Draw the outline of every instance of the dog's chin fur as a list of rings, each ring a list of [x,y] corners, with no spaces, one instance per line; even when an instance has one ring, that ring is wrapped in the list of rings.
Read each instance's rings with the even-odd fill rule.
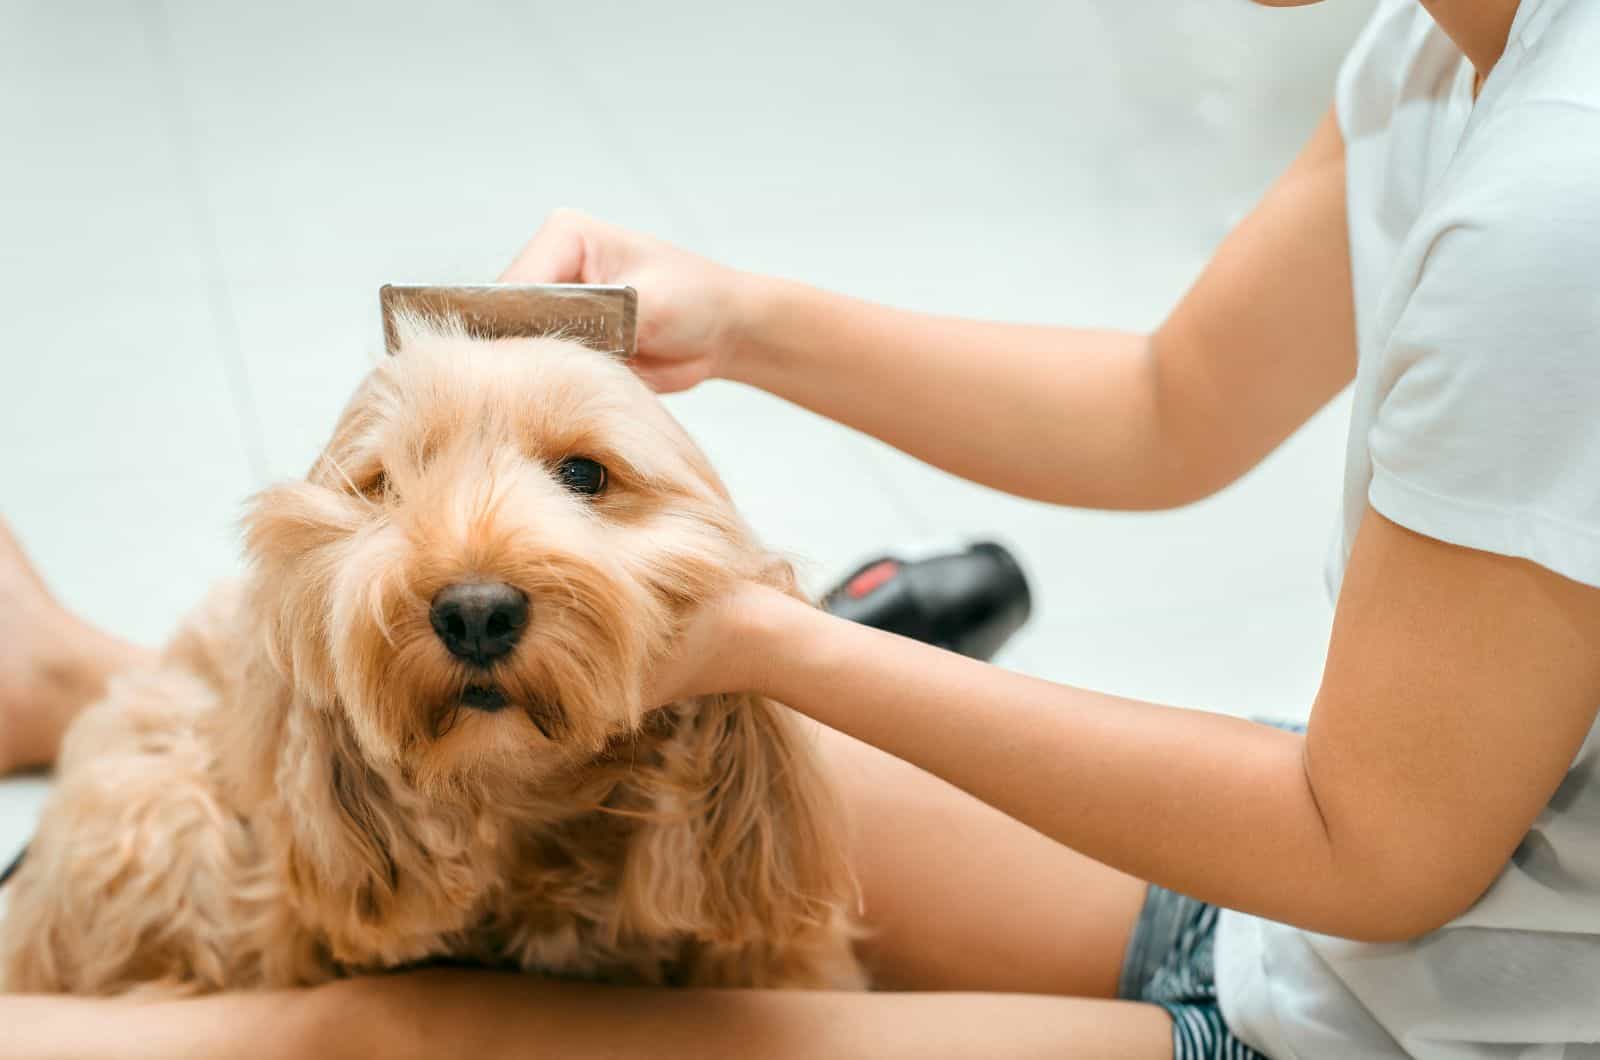
[[[792,716],[760,697],[717,695],[646,712],[640,680],[694,608],[740,576],[794,589],[788,567],[757,548],[702,454],[623,364],[556,339],[484,340],[413,321],[399,351],[364,381],[307,479],[261,493],[247,518],[249,579],[215,592],[172,640],[157,671],[126,675],[69,730],[54,793],[0,923],[0,985],[9,990],[112,994],[139,989],[178,993],[315,983],[339,975],[444,959],[627,982],[745,986],[861,986],[851,948],[853,892],[840,810]],[[523,638],[487,671],[457,661],[430,627],[429,602],[447,584],[504,581],[526,594],[531,612]],[[592,498],[563,487],[556,471],[569,456],[600,462],[609,484]],[[488,685],[506,707],[489,713],[462,703],[468,687]]]

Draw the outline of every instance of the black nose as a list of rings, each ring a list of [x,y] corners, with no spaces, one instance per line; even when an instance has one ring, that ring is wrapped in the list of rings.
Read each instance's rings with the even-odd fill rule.
[[[479,666],[485,666],[510,651],[518,641],[527,623],[529,608],[526,596],[514,587],[501,582],[470,582],[447,586],[434,597],[430,610],[430,620],[433,628],[447,649],[456,657]]]

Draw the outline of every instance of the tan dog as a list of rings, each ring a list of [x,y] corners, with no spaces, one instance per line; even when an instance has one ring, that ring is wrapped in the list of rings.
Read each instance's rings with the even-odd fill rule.
[[[741,575],[791,587],[790,571],[757,548],[704,457],[625,365],[553,338],[485,341],[412,324],[401,351],[364,381],[307,480],[260,494],[246,522],[252,574],[240,589],[217,591],[174,637],[157,672],[124,675],[68,732],[54,793],[0,922],[0,984],[9,991],[180,992],[314,983],[342,975],[442,958],[622,982],[740,986],[861,986],[848,911],[854,899],[839,808],[792,716],[761,697],[717,695],[646,712],[640,683],[692,608]]]

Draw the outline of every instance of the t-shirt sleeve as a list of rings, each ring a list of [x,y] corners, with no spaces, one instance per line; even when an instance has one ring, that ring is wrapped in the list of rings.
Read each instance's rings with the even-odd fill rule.
[[[1381,359],[1380,401],[1367,436],[1374,470],[1368,500],[1380,514],[1414,531],[1459,545],[1531,560],[1569,578],[1600,588],[1600,119],[1561,103],[1520,109],[1517,135],[1499,140],[1500,157],[1448,207]]]

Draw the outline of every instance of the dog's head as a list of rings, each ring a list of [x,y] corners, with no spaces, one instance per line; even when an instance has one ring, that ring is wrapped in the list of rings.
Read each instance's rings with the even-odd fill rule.
[[[363,382],[306,481],[273,488],[260,495],[248,520],[248,547],[256,572],[254,604],[275,668],[289,680],[298,700],[342,713],[365,758],[399,768],[422,789],[488,770],[526,780],[593,755],[643,717],[641,680],[688,612],[734,578],[760,569],[761,560],[708,463],[648,389],[620,361],[557,338],[480,341],[453,329],[412,325],[397,352]]]

